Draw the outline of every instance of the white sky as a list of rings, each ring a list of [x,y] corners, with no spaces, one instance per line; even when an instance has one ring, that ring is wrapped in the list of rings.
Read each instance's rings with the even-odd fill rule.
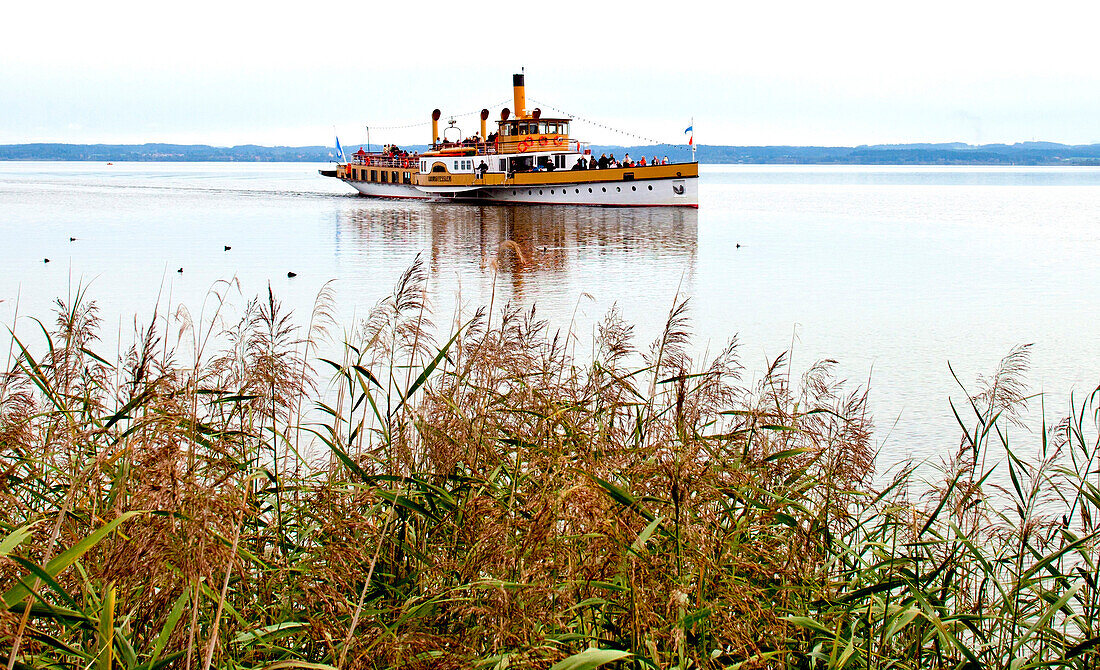
[[[365,127],[427,121],[433,107],[455,115],[511,98],[511,72],[527,67],[528,97],[610,125],[663,141],[683,142],[682,130],[694,116],[697,142],[708,144],[852,144],[926,141],[1007,142],[1042,140],[1076,143],[1100,143],[1100,2],[928,1],[617,2],[376,2],[112,2],[83,2],[11,2],[0,25],[0,143],[43,141],[132,143],[150,141],[220,144],[330,144],[334,124],[346,146],[361,143]],[[427,143],[430,130],[372,131],[371,142]],[[633,139],[577,123],[573,136],[601,143],[635,144]],[[459,123],[468,133],[476,130],[476,116]]]

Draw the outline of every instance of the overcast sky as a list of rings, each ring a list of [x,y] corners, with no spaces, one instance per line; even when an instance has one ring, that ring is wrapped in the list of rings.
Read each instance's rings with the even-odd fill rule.
[[[433,107],[457,115],[491,105],[494,119],[503,100],[511,107],[511,73],[526,65],[529,100],[659,141],[683,142],[682,129],[694,118],[697,142],[705,144],[853,144],[955,141],[978,143],[1043,140],[1073,143],[1100,143],[1100,2],[837,1],[797,2],[537,2],[294,2],[83,2],[17,2],[6,8],[0,31],[0,143],[59,142],[329,145],[335,125],[345,146],[361,143],[370,124],[372,142],[424,143],[430,139],[428,126],[388,130],[382,127],[427,122]],[[578,122],[573,136],[601,143],[636,144],[636,140]],[[476,116],[459,120],[466,133],[476,130]]]

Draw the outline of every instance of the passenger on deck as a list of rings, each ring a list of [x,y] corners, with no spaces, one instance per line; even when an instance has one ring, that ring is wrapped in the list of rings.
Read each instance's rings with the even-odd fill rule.
[[[610,163],[610,159],[608,158],[606,154],[601,154],[601,156],[598,160],[598,169],[607,169]]]
[[[637,164],[637,166],[642,167],[646,166],[646,159],[643,155],[639,160]]]
[[[587,169],[586,159],[582,156],[582,157],[578,158],[574,165],[571,169],[574,170],[583,170]]]
[[[635,166],[628,153],[627,152],[624,156],[621,166],[629,168]]]
[[[485,175],[489,168],[486,162],[482,160],[476,169],[478,178],[483,179]]]
[[[594,157],[588,156],[588,170],[594,170],[598,168],[598,161]]]
[[[660,165],[658,158],[654,155],[651,160],[650,165],[656,166],[655,165]]]

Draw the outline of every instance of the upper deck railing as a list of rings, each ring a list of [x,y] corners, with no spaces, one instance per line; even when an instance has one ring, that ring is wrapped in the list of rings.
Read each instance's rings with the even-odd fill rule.
[[[420,154],[409,154],[408,156],[377,154],[369,154],[363,155],[353,154],[349,160],[349,164],[359,166],[390,168],[411,168],[416,167],[420,157]]]
[[[577,140],[564,140],[561,144],[548,141],[544,144],[534,140],[520,140],[509,139],[490,142],[467,140],[459,142],[443,142],[432,145],[432,151],[466,149],[474,152],[473,155],[494,155],[506,153],[551,152],[583,153],[583,144]],[[398,155],[378,153],[358,154],[349,156],[348,165],[358,166],[401,169],[416,168],[421,157],[420,153],[411,153],[407,155]]]
[[[535,152],[539,151],[550,152],[568,152],[583,153],[583,146],[580,141],[562,138],[556,142],[552,136],[505,136],[495,138],[491,143],[479,140],[465,140],[458,142],[445,142],[437,143],[432,146],[432,151],[466,149],[475,151],[475,155],[490,155]]]

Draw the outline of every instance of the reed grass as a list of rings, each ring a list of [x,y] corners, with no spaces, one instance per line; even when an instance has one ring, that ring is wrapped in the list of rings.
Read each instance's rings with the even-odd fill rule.
[[[1009,440],[1024,404],[1028,348],[1016,349],[955,408],[961,438],[930,482],[906,465],[885,485],[878,483],[866,391],[836,378],[834,362],[823,361],[795,380],[786,356],[777,357],[755,383],[744,383],[736,340],[703,361],[692,356],[688,302],[676,300],[659,339],[643,347],[615,309],[605,317],[582,356],[575,333],[556,333],[531,310],[494,306],[455,318],[440,338],[425,298],[427,275],[419,259],[362,323],[344,335],[337,358],[318,353],[334,329],[332,295],[326,286],[303,327],[270,292],[231,315],[225,306],[230,284],[216,286],[204,314],[153,315],[118,356],[103,356],[98,308],[85,294],[58,304],[52,323],[31,322],[44,344],[31,350],[20,328],[0,386],[0,654],[8,668],[460,668],[980,668],[1100,668],[1097,522],[1100,518],[1099,391],[1073,404],[1069,416],[1043,429],[1026,452]]]

